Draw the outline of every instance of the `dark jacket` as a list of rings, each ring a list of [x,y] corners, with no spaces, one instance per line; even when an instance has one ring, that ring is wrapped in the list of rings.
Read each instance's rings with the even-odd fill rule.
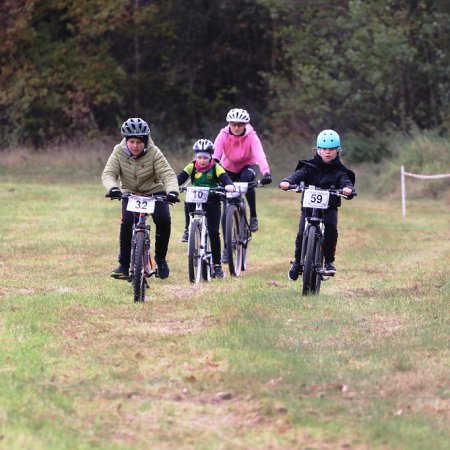
[[[355,180],[355,176],[354,172],[344,166],[340,160],[339,155],[330,163],[325,163],[317,153],[312,160],[302,160],[298,162],[295,173],[281,180],[294,184],[298,184],[302,181],[307,185],[312,185],[324,189],[328,189],[333,186],[337,189],[342,189],[345,187],[354,188]],[[329,206],[338,208],[341,204],[341,197],[331,196]],[[350,195],[349,199],[353,198]]]

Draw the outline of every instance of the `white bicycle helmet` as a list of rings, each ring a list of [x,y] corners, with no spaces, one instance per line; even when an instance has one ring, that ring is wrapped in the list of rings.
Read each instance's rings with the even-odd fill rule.
[[[230,122],[241,123],[246,123],[246,124],[250,122],[250,118],[249,114],[246,110],[237,108],[234,108],[229,111],[226,117],[226,120],[229,124]]]
[[[212,142],[210,140],[206,139],[199,139],[194,143],[193,147],[194,153],[201,152],[207,152],[212,154],[214,150],[214,146]]]
[[[127,138],[135,136],[137,137],[150,136],[150,129],[147,123],[143,119],[139,118],[130,118],[124,122],[121,128],[121,132],[122,136]]]

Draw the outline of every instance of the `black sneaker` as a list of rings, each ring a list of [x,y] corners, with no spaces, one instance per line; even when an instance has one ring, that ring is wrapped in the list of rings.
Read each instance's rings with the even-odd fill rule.
[[[214,266],[214,271],[215,277],[219,279],[223,279],[224,277],[224,273],[221,266],[222,265],[216,264]]]
[[[188,242],[189,235],[188,230],[185,230],[181,237],[181,242]]]
[[[249,224],[251,232],[255,232],[258,231],[258,221],[257,217],[251,217],[250,220],[250,224]]]
[[[111,277],[118,279],[123,279],[129,277],[129,270],[126,268],[122,266],[117,267],[119,268],[113,270],[110,274]]]
[[[324,267],[324,274],[327,275],[333,275],[336,273],[336,269],[333,263],[334,262],[325,262]]]
[[[301,266],[300,268],[300,263],[296,261],[293,261],[290,269],[288,272],[288,279],[292,281],[296,281],[298,279],[300,272]]]
[[[164,259],[162,260],[156,260],[157,266],[157,273],[159,278],[164,279],[168,278],[170,272],[169,267],[166,260]]]
[[[221,261],[224,263],[228,263],[228,256],[227,249],[224,249],[222,253]]]

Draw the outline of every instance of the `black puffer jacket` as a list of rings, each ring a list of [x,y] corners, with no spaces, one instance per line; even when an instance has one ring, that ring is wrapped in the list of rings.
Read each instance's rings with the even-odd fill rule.
[[[333,186],[337,189],[342,189],[346,187],[353,189],[355,184],[355,176],[354,172],[345,167],[340,160],[339,155],[330,163],[325,163],[317,153],[312,160],[300,160],[294,173],[282,180],[291,184],[298,184],[302,181],[307,185],[311,185],[325,189],[329,189]],[[329,206],[338,208],[341,204],[341,197],[331,196]],[[353,198],[350,195],[349,199]]]

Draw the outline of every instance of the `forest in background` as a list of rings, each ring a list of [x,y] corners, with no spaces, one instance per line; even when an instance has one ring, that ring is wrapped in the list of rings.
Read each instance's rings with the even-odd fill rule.
[[[288,143],[302,138],[310,139],[321,128],[335,128],[352,143],[346,156],[353,160],[377,160],[387,152],[384,140],[391,133],[431,130],[445,136],[450,125],[449,84],[450,61],[449,2],[445,0],[245,0],[202,1],[102,0],[3,0],[0,5],[0,136],[3,147],[20,144],[37,148],[79,137],[92,139],[111,134],[118,137],[118,127],[127,117],[140,116],[147,120],[159,138],[194,139],[200,136],[214,137],[231,107],[241,107],[248,110],[257,129],[265,140]]]

